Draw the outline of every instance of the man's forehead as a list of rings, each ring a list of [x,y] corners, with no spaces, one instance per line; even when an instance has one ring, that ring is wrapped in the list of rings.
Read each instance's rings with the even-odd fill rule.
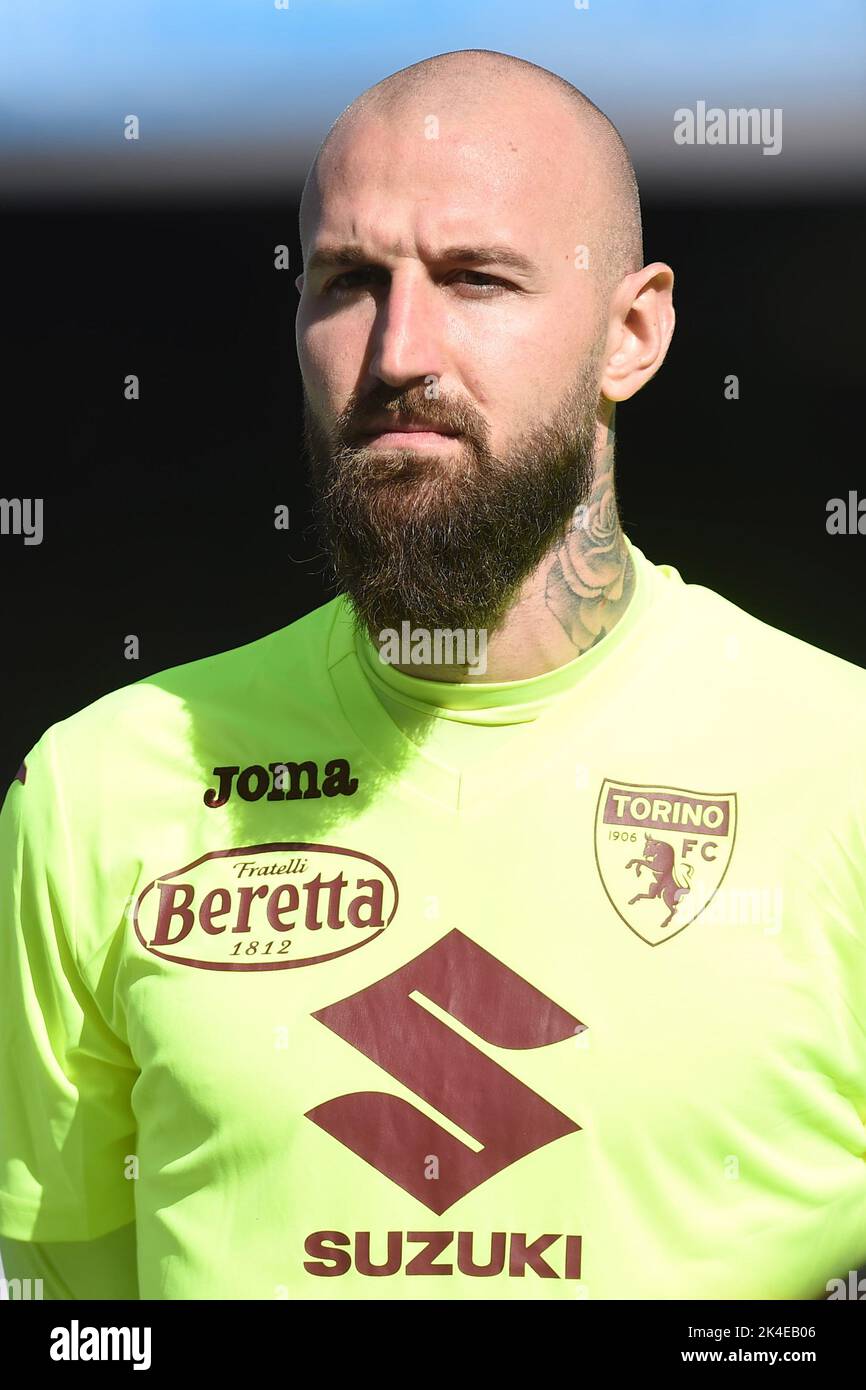
[[[444,146],[407,136],[403,130],[391,145],[371,140],[342,143],[321,162],[305,208],[306,237],[319,243],[365,241],[375,231],[377,246],[400,256],[399,239],[410,234],[436,246],[505,243],[538,239],[540,229],[552,227],[574,215],[575,194],[580,192],[580,179],[563,180],[561,161],[543,154],[532,158],[501,133],[490,142],[465,135]]]
[[[373,112],[360,114],[333,130],[322,151],[325,162],[335,168],[360,162],[387,167],[393,160],[421,161],[430,169],[459,160],[470,169],[489,167],[495,176],[544,160],[585,158],[589,144],[587,127],[571,112],[558,108],[503,103],[456,109],[443,102],[430,101],[386,113]]]

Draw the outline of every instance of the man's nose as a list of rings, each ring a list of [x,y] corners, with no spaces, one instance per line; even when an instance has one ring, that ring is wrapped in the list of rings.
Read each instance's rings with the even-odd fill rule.
[[[444,372],[444,317],[441,292],[421,268],[415,266],[396,269],[384,294],[380,298],[373,334],[373,348],[369,370],[378,378],[392,387],[401,387],[412,381],[431,376],[438,380]]]

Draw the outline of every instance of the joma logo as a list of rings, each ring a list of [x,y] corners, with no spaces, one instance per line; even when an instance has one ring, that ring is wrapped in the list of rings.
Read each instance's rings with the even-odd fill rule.
[[[202,799],[209,809],[219,809],[235,794],[243,800],[251,802],[265,798],[269,801],[293,800],[354,794],[358,788],[358,778],[352,777],[348,759],[335,758],[327,762],[324,769],[325,775],[320,788],[318,764],[313,761],[274,763],[267,765],[252,765],[242,769],[238,766],[218,766],[213,769],[213,776],[217,778],[217,786],[206,790]]]

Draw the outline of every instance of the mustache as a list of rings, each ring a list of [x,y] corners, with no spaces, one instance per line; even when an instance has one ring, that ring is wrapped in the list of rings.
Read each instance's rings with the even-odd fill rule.
[[[469,436],[484,443],[489,436],[489,426],[480,412],[463,402],[442,397],[437,393],[428,393],[432,388],[410,388],[398,393],[376,390],[361,402],[354,396],[334,423],[334,441],[338,446],[350,443],[354,437],[382,428],[383,417],[402,417],[434,430]]]

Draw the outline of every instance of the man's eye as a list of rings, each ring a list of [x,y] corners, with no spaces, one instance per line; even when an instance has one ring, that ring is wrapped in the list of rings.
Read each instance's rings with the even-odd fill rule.
[[[365,267],[354,271],[345,272],[333,278],[325,287],[325,294],[341,296],[363,287],[363,282],[372,276],[387,277],[387,272],[379,268]],[[496,297],[508,288],[507,284],[485,273],[472,270],[461,270],[453,273],[448,279],[449,283],[455,281],[458,276],[473,277],[469,287],[481,292],[470,294],[469,298],[483,298]]]
[[[372,267],[365,267],[354,271],[342,273],[331,280],[325,288],[325,293],[338,295],[349,292],[354,288],[358,288],[357,284],[351,284],[347,282],[358,281],[359,277],[368,277],[373,274],[385,275],[384,271],[377,271]]]
[[[485,273],[471,270],[456,271],[456,275],[475,277],[475,281],[486,281],[487,285],[475,284],[475,288],[486,291],[485,293],[469,296],[476,298],[494,297],[504,292],[509,287],[506,283]]]

